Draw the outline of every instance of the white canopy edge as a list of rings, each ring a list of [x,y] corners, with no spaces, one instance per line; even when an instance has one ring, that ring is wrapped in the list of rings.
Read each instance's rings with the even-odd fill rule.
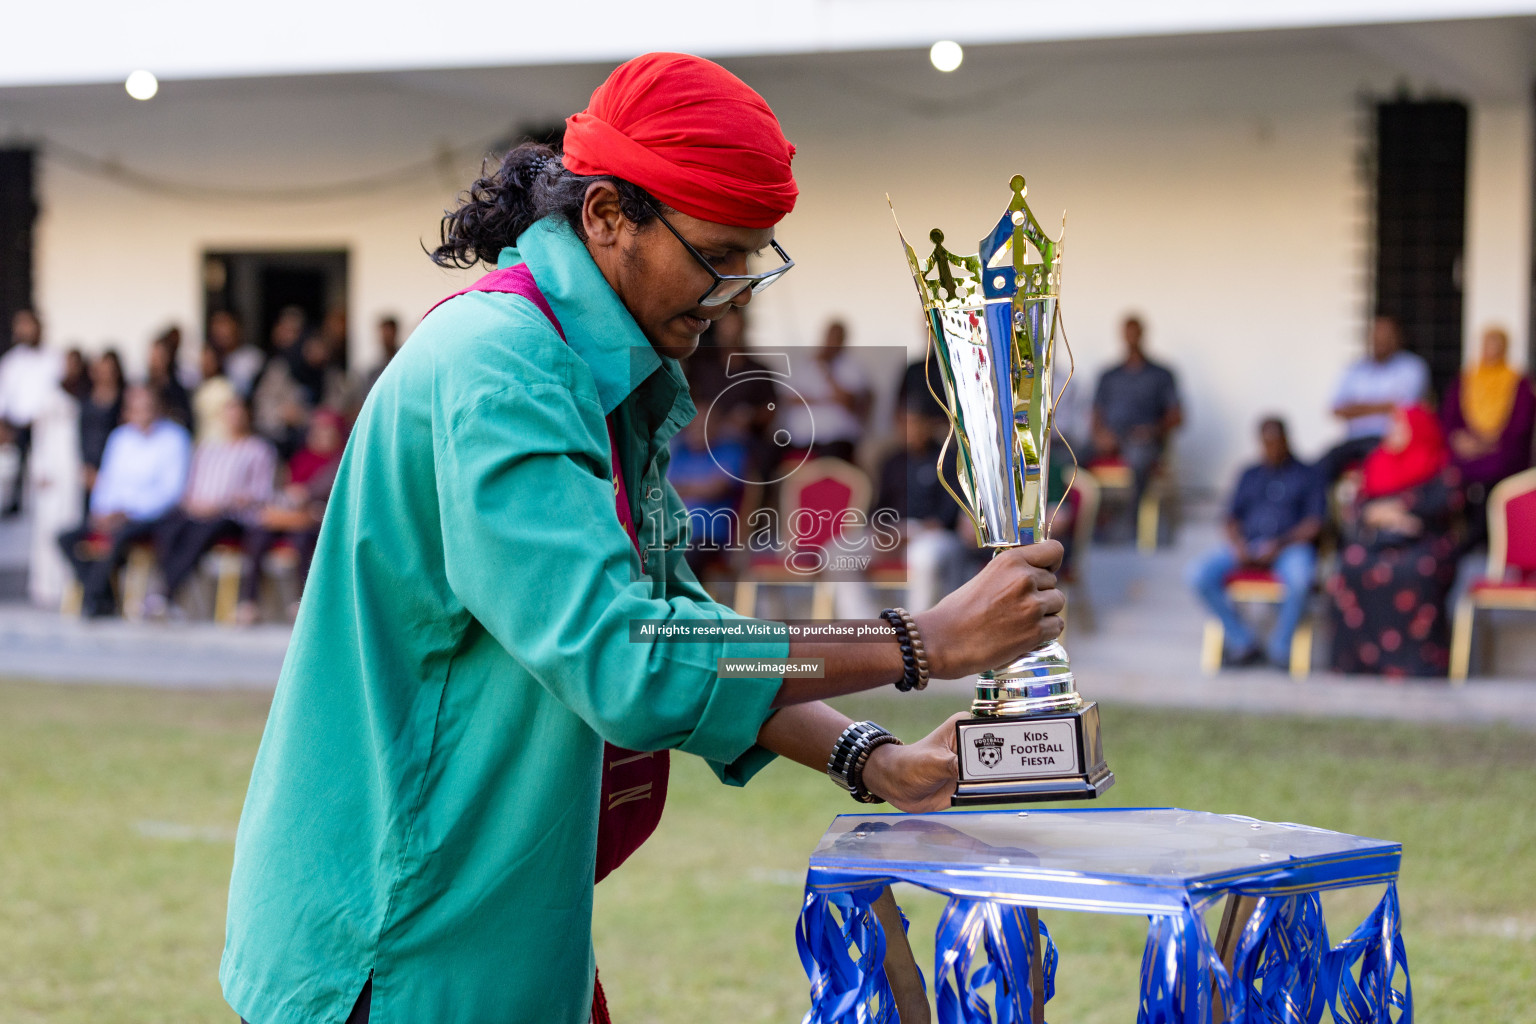
[[[1138,0],[764,0],[749,4],[721,4],[716,0],[591,0],[579,5],[507,0],[493,4],[435,5],[416,0],[266,0],[259,4],[194,3],[189,0],[78,0],[66,8],[42,3],[8,4],[0,46],[0,87],[117,82],[141,67],[166,80],[455,68],[617,62],[650,50],[680,50],[715,57],[923,48],[942,38],[974,45],[1472,19],[1536,14],[1534,0]]]

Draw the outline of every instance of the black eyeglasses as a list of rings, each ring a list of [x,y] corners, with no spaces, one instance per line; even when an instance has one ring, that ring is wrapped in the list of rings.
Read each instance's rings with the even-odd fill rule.
[[[783,264],[768,271],[754,274],[728,275],[719,274],[712,265],[662,214],[655,204],[648,201],[647,205],[666,228],[676,237],[695,259],[713,278],[712,286],[699,298],[699,306],[714,307],[727,303],[748,289],[755,292],[765,289],[794,266],[794,262],[776,241],[771,239],[770,244]]]

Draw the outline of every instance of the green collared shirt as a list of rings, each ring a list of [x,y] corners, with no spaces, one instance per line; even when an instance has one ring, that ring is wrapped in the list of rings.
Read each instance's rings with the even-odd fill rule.
[[[675,748],[707,758],[725,781],[741,784],[771,758],[754,742],[781,681],[717,678],[717,658],[787,656],[787,642],[634,642],[627,624],[634,619],[719,620],[737,616],[709,599],[682,562],[683,505],[665,479],[668,440],[694,413],[678,363],[655,353],[563,218],[540,221],[501,255],[500,267],[526,261],[566,333],[565,342],[528,299],[474,292],[444,303],[425,319],[373,388],[343,458],[247,795],[236,844],[221,981],[231,1006],[254,1024],[341,1021],[372,972],[372,1024],[508,1021],[581,1024],[589,1018],[593,971],[590,926],[603,740],[638,750]],[[615,513],[607,413],[613,418],[636,524],[655,538],[645,572]]]

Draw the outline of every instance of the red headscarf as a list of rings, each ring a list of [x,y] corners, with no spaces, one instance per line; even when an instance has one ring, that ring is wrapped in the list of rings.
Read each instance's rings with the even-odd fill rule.
[[[716,223],[749,228],[771,227],[793,208],[799,192],[789,166],[795,149],[784,137],[778,121],[761,96],[729,72],[708,60],[679,53],[649,53],[619,66],[593,94],[587,109],[568,118],[563,147],[563,165],[577,175],[614,175],[641,187],[665,204],[688,215]]]
[[[1388,449],[1386,439],[1364,459],[1360,497],[1367,499],[1393,495],[1428,481],[1434,477],[1448,464],[1448,453],[1440,425],[1436,417],[1421,405],[1399,409],[1394,415],[1394,432],[1401,424],[1406,425],[1409,436],[1404,446],[1395,451]]]

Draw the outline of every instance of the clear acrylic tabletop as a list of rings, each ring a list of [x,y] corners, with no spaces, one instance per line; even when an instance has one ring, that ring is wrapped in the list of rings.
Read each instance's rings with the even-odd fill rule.
[[[865,887],[877,880],[904,881],[947,894],[1052,908],[1115,913],[1171,913],[1218,892],[1252,895],[1283,895],[1388,882],[1396,878],[1401,858],[1400,844],[1300,825],[1173,808],[1023,811],[989,810],[922,815],[852,814],[837,816],[811,856],[808,889],[825,892]]]

